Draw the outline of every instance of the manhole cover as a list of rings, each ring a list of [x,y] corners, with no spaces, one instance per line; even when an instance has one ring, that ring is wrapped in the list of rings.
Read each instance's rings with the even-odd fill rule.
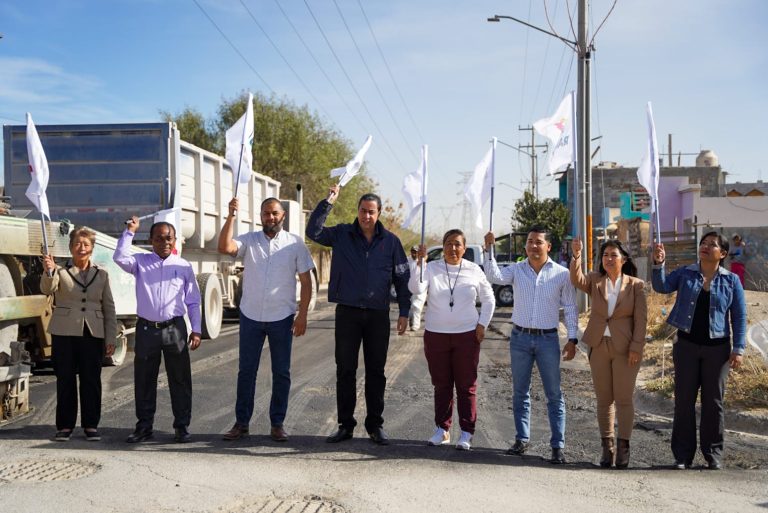
[[[248,513],[346,513],[346,510],[340,505],[328,500],[312,498],[304,499],[279,499],[276,498],[255,504],[248,508]]]
[[[54,460],[45,462],[30,460],[7,463],[0,465],[0,481],[12,481],[41,482],[67,480],[78,479],[92,474],[101,468],[99,465],[93,463],[81,461]]]

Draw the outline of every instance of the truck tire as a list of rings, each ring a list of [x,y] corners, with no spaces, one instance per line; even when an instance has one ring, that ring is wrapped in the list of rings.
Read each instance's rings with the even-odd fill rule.
[[[4,351],[10,355],[10,342],[18,340],[18,324],[16,320],[0,322],[0,352]],[[6,262],[0,258],[0,298],[16,297],[16,290],[11,273]]]
[[[497,301],[497,306],[513,306],[514,302],[514,298],[513,287],[510,285],[506,285],[499,287],[496,293]]]
[[[212,273],[206,273],[197,276],[197,280],[201,295],[202,338],[215,339],[219,334],[221,329],[223,314],[223,304],[222,293],[219,281],[217,275]]]

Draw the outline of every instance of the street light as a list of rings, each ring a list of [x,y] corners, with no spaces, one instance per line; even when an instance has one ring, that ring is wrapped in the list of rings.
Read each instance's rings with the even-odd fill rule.
[[[562,41],[568,45],[572,50],[577,51],[579,45],[574,41],[568,40],[554,33],[528,23],[524,21],[511,16],[505,15],[499,15],[497,14],[492,17],[487,18],[487,22],[499,22],[503,19],[509,19],[517,22],[538,31],[554,37]]]

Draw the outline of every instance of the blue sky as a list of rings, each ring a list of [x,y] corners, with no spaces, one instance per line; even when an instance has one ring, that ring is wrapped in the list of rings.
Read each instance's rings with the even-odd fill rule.
[[[547,28],[543,1],[371,0],[210,0],[196,0],[246,58],[254,72],[219,33],[194,0],[4,0],[0,10],[0,123],[21,123],[29,110],[38,124],[157,121],[159,109],[177,112],[189,105],[211,116],[222,98],[246,89],[281,95],[312,108],[358,146],[370,132],[375,140],[368,156],[369,169],[385,199],[400,202],[402,178],[417,167],[420,144],[429,144],[431,161],[427,226],[435,234],[456,226],[470,228],[462,219],[460,173],[470,171],[486,152],[491,135],[513,145],[529,142],[530,133],[517,130],[553,113],[564,92],[575,87],[576,63],[561,42],[510,21],[489,24],[485,19],[494,14],[511,15]],[[637,166],[645,143],[645,102],[652,100],[661,150],[666,152],[668,132],[673,134],[673,152],[693,153],[705,148],[715,150],[731,182],[768,179],[759,126],[768,116],[767,81],[768,2],[742,0],[621,0],[596,36],[592,81],[592,135],[603,135],[596,159]],[[512,184],[497,186],[495,224],[499,232],[507,228],[510,208],[530,178],[528,159],[501,145],[497,152],[497,182]],[[572,39],[566,7],[575,8],[575,0],[546,0],[552,25],[561,35]],[[613,0],[593,0],[591,18],[592,33],[611,6]],[[401,101],[364,18],[361,3],[406,104]],[[318,29],[310,8],[354,84],[353,89]],[[301,78],[297,79],[245,8],[243,2]],[[542,195],[557,195],[556,187],[548,177],[540,177]],[[295,27],[333,83],[329,83],[287,20]],[[340,9],[373,77],[369,76],[339,13]],[[692,164],[694,157],[683,156],[683,163]]]

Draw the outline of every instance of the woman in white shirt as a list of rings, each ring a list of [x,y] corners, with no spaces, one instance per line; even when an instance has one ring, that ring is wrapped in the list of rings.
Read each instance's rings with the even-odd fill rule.
[[[480,346],[495,309],[494,293],[481,267],[462,258],[466,248],[466,238],[461,230],[455,229],[447,231],[443,238],[443,260],[428,262],[421,276],[419,269],[423,264],[427,249],[422,245],[419,249],[419,265],[410,278],[409,289],[414,294],[427,294],[424,341],[425,353],[434,389],[435,417],[436,430],[427,443],[432,446],[449,444],[453,410],[453,392],[455,386],[461,433],[456,449],[469,451],[475,430],[477,374]],[[475,305],[478,300],[482,303],[479,314]]]
[[[570,266],[570,275],[573,285],[591,297],[591,311],[587,327],[581,340],[589,346],[589,361],[597,403],[597,415],[602,441],[601,467],[627,468],[629,462],[629,444],[634,422],[633,393],[645,342],[647,319],[647,306],[644,281],[636,277],[637,270],[630,256],[618,240],[605,241],[600,248],[599,271],[583,275],[581,268],[582,241],[577,236],[572,243],[573,256]],[[614,417],[618,420],[618,437],[614,442]]]

